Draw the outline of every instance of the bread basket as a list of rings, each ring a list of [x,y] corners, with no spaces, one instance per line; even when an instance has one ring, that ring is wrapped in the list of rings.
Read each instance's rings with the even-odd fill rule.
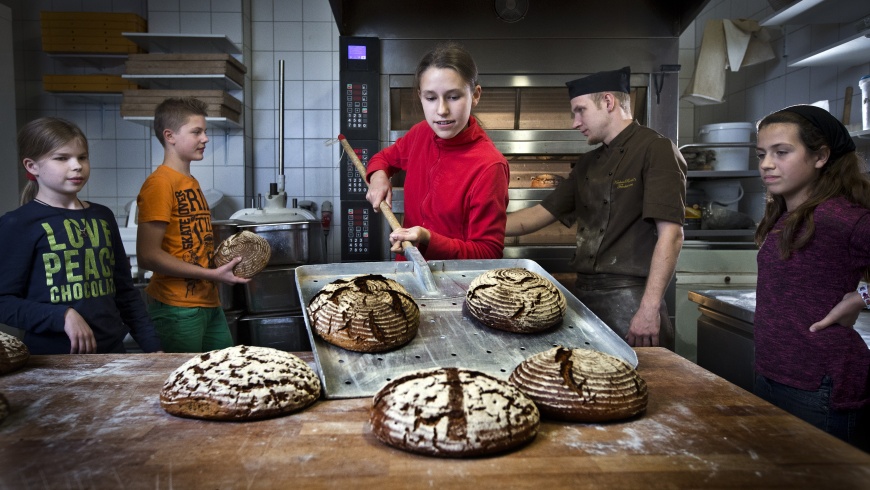
[[[266,239],[249,231],[241,231],[232,235],[220,243],[215,251],[214,262],[217,267],[221,267],[236,257],[242,257],[241,261],[233,268],[233,272],[236,276],[244,278],[251,278],[265,268],[271,256],[271,248]]]

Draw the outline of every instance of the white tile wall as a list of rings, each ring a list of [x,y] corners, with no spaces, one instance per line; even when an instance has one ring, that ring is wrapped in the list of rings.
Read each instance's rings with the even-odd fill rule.
[[[687,135],[688,127],[681,121],[679,139],[681,144],[693,142],[699,126],[715,122],[757,121],[769,113],[789,105],[828,100],[833,114],[839,118],[843,113],[844,104],[851,104],[851,130],[860,129],[861,97],[857,83],[860,77],[870,73],[870,53],[866,63],[851,67],[817,67],[789,68],[788,62],[855,34],[854,22],[840,25],[790,25],[770,29],[775,59],[734,72],[726,72],[726,101],[722,104],[696,107],[681,101],[681,118],[693,113],[692,133]],[[768,3],[748,0],[716,0],[709,2],[693,24],[701,27],[708,19],[743,18],[762,20],[773,12]],[[687,29],[680,39],[681,61],[686,57],[685,49],[693,49],[695,58],[701,42],[702,29]],[[857,141],[859,152],[867,153],[870,148],[870,140]],[[851,100],[844,101],[846,86],[854,87]],[[691,76],[691,71],[684,66],[681,78]]]

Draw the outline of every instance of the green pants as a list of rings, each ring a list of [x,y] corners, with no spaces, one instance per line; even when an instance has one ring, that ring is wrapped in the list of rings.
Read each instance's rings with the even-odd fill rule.
[[[220,307],[183,307],[168,305],[158,301],[152,301],[148,306],[149,313],[161,342],[162,347],[165,352],[205,352],[230,347],[234,345],[224,312]]]

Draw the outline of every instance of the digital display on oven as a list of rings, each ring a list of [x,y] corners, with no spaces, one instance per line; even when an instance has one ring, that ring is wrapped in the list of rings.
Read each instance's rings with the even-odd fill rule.
[[[348,45],[348,60],[367,60],[366,51],[366,45]]]

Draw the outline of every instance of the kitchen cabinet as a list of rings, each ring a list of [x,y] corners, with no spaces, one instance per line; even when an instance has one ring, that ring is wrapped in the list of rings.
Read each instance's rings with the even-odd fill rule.
[[[823,66],[834,66],[849,67],[870,61],[870,22],[866,17],[870,15],[870,2],[855,2],[851,0],[800,0],[760,21],[761,26],[801,25],[808,24],[840,24],[856,22],[857,33],[830,45],[789,62],[788,67]]]
[[[227,54],[237,57],[242,52],[226,35],[205,34],[179,34],[126,32],[122,35],[132,41],[149,53],[169,53],[178,54],[201,53],[218,53]],[[217,89],[226,91],[237,98],[241,98],[243,85],[224,74],[194,73],[162,73],[158,74],[124,73],[122,78],[134,81],[147,89],[180,89],[189,90],[193,89],[212,90]],[[211,125],[228,129],[241,129],[242,124],[229,117],[214,117],[210,116],[205,119]],[[123,116],[124,120],[150,125],[153,121],[153,117],[141,116]]]

